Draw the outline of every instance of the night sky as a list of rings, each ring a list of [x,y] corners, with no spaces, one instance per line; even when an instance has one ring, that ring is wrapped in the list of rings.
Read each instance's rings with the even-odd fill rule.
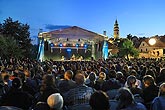
[[[103,35],[103,30],[107,31],[107,35],[112,38],[113,32],[113,26],[116,19],[117,19],[119,24],[120,30],[120,37],[125,37],[129,34],[135,35],[141,37],[145,36],[146,37],[150,37],[156,35],[165,35],[165,0],[0,0],[0,22],[3,23],[6,18],[10,17],[14,20],[18,20],[22,23],[26,23],[30,25],[30,30],[32,38],[36,37],[39,31],[39,29],[43,29],[43,31],[47,31],[55,29],[60,27],[71,26],[77,26]]]

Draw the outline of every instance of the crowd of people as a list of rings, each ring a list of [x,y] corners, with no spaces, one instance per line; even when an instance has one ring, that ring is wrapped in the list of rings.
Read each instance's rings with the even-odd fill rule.
[[[165,61],[162,59],[132,59],[128,60],[120,58],[116,58],[105,60],[77,61],[58,61],[48,60],[41,62],[35,60],[10,58],[9,60],[3,59],[1,57],[0,64],[0,103],[1,107],[14,107],[19,109],[28,110],[165,110]]]

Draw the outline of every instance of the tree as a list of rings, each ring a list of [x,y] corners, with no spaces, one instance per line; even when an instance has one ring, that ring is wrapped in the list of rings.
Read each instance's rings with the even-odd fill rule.
[[[127,39],[131,40],[133,36],[130,34],[128,34],[127,37]]]
[[[0,56],[4,58],[9,58],[10,56],[17,57],[17,58],[22,57],[22,51],[18,46],[16,40],[13,38],[8,38],[1,36],[0,37],[0,49],[1,53],[0,51]]]
[[[32,47],[30,36],[29,28],[30,28],[28,24],[24,24],[20,23],[17,19],[17,21],[13,21],[12,18],[8,17],[10,18],[6,18],[8,19],[4,20],[4,23],[0,24],[0,33],[3,37],[15,40],[14,42],[15,42],[18,47],[22,50],[21,52],[24,57],[29,57],[31,53],[31,45]]]
[[[136,57],[137,57],[139,53],[137,49],[133,46],[133,42],[130,40],[128,39],[124,39],[121,41],[122,45],[120,45],[119,50],[119,54],[118,52],[119,57],[126,57],[129,61],[129,56]]]

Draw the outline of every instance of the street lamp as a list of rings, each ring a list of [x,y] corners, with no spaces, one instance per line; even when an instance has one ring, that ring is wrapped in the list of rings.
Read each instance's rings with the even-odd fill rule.
[[[156,44],[156,39],[155,38],[151,38],[150,40],[149,38],[149,44],[152,45]]]
[[[156,43],[156,39],[154,38],[150,38],[148,42],[151,46],[155,45]],[[150,58],[153,50],[150,50],[150,54],[149,52],[150,56]],[[155,57],[155,53],[154,51],[154,55]]]

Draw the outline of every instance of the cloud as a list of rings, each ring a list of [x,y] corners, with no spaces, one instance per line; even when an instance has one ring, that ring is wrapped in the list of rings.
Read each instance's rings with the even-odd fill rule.
[[[143,36],[146,34],[144,33],[139,33],[136,35]]]
[[[64,25],[57,25],[47,24],[45,27],[45,29],[52,30],[61,29],[70,27],[72,26]]]

